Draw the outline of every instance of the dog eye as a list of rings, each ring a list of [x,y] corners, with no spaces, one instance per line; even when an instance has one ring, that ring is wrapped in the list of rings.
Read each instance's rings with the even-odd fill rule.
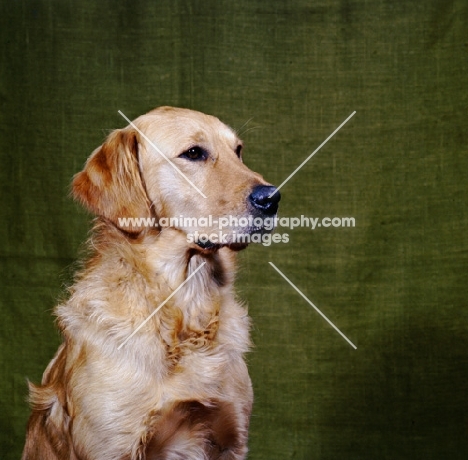
[[[189,159],[187,160],[194,161],[203,161],[207,159],[208,157],[208,152],[202,148],[198,146],[195,146],[182,153],[179,157]]]
[[[235,152],[238,158],[241,159],[242,157],[242,145],[238,145],[235,150]]]

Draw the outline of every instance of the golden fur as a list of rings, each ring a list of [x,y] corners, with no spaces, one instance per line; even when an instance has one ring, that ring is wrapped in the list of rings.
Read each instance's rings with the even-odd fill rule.
[[[22,460],[138,460],[149,459],[173,460],[244,459],[247,452],[248,427],[253,395],[244,356],[249,349],[249,316],[234,296],[235,251],[244,247],[231,240],[225,245],[203,245],[188,241],[187,234],[198,228],[178,226],[168,227],[120,226],[119,217],[224,216],[248,216],[252,210],[252,190],[259,186],[269,186],[261,177],[246,167],[238,157],[242,144],[232,130],[213,117],[185,109],[162,107],[140,117],[130,126],[113,132],[102,146],[95,150],[73,182],[73,195],[97,216],[89,244],[90,256],[71,288],[68,300],[55,309],[64,341],[44,373],[41,386],[30,384],[31,413]],[[144,133],[208,198],[201,197],[139,133]],[[204,262],[203,266],[140,330],[134,331]],[[200,146],[208,157],[193,161],[182,153]],[[267,203],[272,207],[263,214],[275,214],[279,195]],[[231,235],[236,227],[228,227]]]

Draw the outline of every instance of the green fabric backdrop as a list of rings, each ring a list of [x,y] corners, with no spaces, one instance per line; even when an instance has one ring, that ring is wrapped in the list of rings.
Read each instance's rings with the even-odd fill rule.
[[[242,128],[247,164],[278,186],[354,109],[358,113],[282,188],[281,216],[355,217],[356,228],[289,229],[290,243],[265,247],[256,244],[243,253],[237,291],[248,303],[255,325],[253,336],[256,346],[248,359],[256,397],[251,427],[249,460],[322,459],[468,459],[468,406],[467,211],[468,4],[465,0],[397,1],[385,0],[96,1],[4,0],[0,3],[0,182],[1,186],[0,275],[0,459],[19,459],[27,420],[26,377],[37,382],[60,341],[51,313],[70,278],[79,248],[87,233],[89,217],[67,197],[70,179],[109,130],[126,125],[117,110],[132,118],[162,104],[190,107],[216,115],[235,128]],[[270,260],[358,346],[355,351],[268,265]]]

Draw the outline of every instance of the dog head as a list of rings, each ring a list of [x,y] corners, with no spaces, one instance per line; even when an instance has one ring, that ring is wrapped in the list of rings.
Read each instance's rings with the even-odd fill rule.
[[[92,212],[107,219],[129,234],[138,234],[149,226],[161,227],[170,226],[187,234],[188,241],[203,249],[220,247],[226,245],[234,249],[244,247],[248,241],[239,241],[239,235],[250,235],[269,231],[273,228],[272,221],[276,214],[280,197],[279,192],[259,175],[248,168],[242,161],[242,143],[233,130],[214,117],[190,110],[162,106],[138,118],[129,126],[111,133],[103,145],[93,152],[82,171],[75,176],[73,182],[73,195]]]

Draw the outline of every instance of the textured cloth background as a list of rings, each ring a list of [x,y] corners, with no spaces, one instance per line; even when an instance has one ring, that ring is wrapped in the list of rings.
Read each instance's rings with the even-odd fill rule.
[[[468,136],[467,128],[468,6],[466,0],[396,1],[375,0],[101,1],[4,0],[0,4],[0,176],[1,190],[0,265],[0,459],[19,459],[28,415],[26,378],[39,381],[60,340],[50,313],[64,291],[88,228],[89,217],[67,197],[70,180],[111,129],[126,125],[118,110],[133,118],[159,105],[185,106],[213,114],[240,131],[246,145],[246,163],[278,186],[354,109],[358,113],[282,188],[281,216],[355,217],[356,228],[278,229],[289,234],[289,244],[253,245],[240,255],[239,296],[248,301],[256,347],[248,358],[256,396],[251,426],[249,460],[320,459],[466,459],[468,454],[468,415],[467,202]],[[358,346],[354,351],[267,263],[271,261]]]

